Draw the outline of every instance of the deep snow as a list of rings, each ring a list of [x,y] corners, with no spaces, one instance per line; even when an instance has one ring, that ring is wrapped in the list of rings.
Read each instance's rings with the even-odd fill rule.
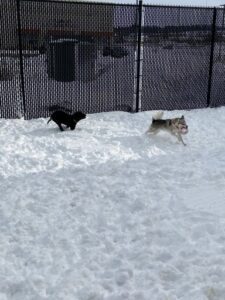
[[[62,300],[225,300],[225,154],[225,108],[186,111],[175,111],[165,112],[165,118],[184,114],[189,126],[189,133],[184,138],[186,148],[166,132],[150,138],[144,133],[149,125],[153,112],[144,112],[136,114],[121,112],[102,113],[90,115],[79,123],[75,131],[60,132],[54,123],[46,124],[47,119],[25,120],[8,120],[0,119],[0,227],[0,300],[38,300],[43,299]]]

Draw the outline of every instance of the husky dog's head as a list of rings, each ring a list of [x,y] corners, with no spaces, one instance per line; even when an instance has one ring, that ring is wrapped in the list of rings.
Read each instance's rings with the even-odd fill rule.
[[[184,116],[183,115],[179,118],[176,118],[172,120],[173,126],[177,129],[179,133],[183,134],[187,134],[188,132],[188,127],[185,120]]]

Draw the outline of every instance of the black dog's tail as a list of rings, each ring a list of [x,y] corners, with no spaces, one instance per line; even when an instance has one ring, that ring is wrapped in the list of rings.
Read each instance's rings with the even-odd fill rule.
[[[51,117],[50,118],[47,123],[47,124],[52,120]]]

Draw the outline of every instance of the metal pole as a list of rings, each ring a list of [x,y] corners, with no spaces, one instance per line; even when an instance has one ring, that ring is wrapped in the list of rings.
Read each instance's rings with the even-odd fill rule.
[[[211,91],[212,77],[213,65],[214,53],[215,41],[216,23],[216,19],[217,11],[215,7],[214,6],[213,12],[213,16],[212,31],[211,48],[210,58],[209,73],[208,85],[207,102],[207,107],[211,106],[210,105]]]
[[[20,6],[20,0],[16,0],[17,6],[17,11],[18,29],[18,34],[19,48],[20,66],[21,84],[22,99],[24,100],[22,101],[23,107],[23,112],[25,115],[26,109],[25,98],[25,94],[24,77],[23,61],[22,46],[22,40],[21,27],[21,23]]]
[[[136,112],[138,112],[140,108],[140,95],[141,75],[142,77],[141,70],[141,57],[142,31],[142,17],[143,1],[141,0],[139,0],[138,11],[138,39],[137,58],[137,74],[136,99]]]
[[[225,9],[225,5],[219,5],[223,7],[222,23],[222,26],[221,37],[219,49],[219,59],[221,59],[221,48],[223,33],[224,25],[224,21]]]

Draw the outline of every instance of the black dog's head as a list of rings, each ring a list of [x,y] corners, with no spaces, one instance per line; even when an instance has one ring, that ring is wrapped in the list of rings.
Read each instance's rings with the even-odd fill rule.
[[[79,111],[77,113],[76,111],[73,115],[73,117],[74,121],[78,122],[79,121],[86,118],[86,114],[83,113]]]

